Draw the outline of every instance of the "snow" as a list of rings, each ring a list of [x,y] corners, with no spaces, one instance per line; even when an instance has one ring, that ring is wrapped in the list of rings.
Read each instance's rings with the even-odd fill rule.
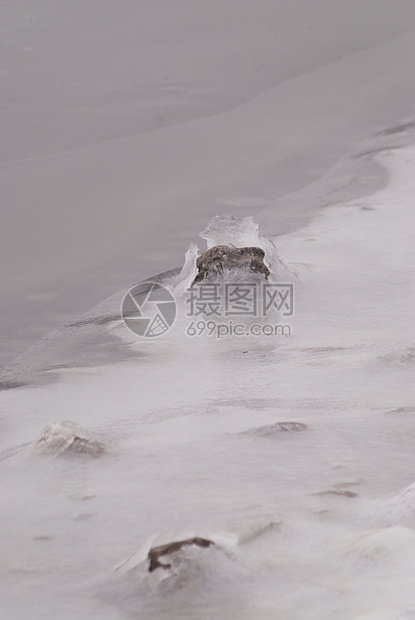
[[[123,292],[39,344],[19,363],[42,375],[42,366],[34,370],[33,359],[67,349],[77,333],[94,335],[106,346],[116,342],[129,353],[118,362],[109,345],[105,364],[75,365],[45,372],[55,380],[1,392],[2,448],[1,530],[6,534],[1,563],[2,601],[8,617],[29,618],[203,618],[259,618],[373,620],[397,620],[415,615],[415,600],[412,575],[414,570],[414,362],[412,328],[415,285],[413,271],[414,236],[415,146],[406,146],[371,154],[390,176],[386,187],[372,195],[332,205],[302,229],[273,239],[295,282],[295,311],[291,336],[187,337],[182,285],[177,296],[179,316],[171,331],[158,339],[135,339],[117,318]],[[81,454],[40,456],[27,449],[44,427],[64,419],[74,421],[106,448],[94,458]],[[146,555],[150,547],[199,535],[216,543],[208,549],[189,548],[174,557],[171,571],[147,571]],[[161,278],[172,290],[184,275],[176,271]],[[251,219],[241,224],[254,235]]]
[[[300,0],[294,3],[266,0],[119,0],[4,0],[2,4],[0,77],[2,85],[0,289],[2,360],[9,363],[0,370],[0,531],[0,595],[4,617],[22,620],[119,620],[124,618],[250,620],[407,620],[415,617],[414,572],[415,485],[414,460],[414,218],[415,166],[414,79],[410,59],[415,56],[415,8],[412,0]],[[197,255],[213,244],[228,243],[262,246],[273,274],[268,282],[294,286],[294,316],[242,317],[243,336],[205,328],[209,317],[188,317],[187,290],[195,275]],[[172,328],[160,338],[136,338],[124,325],[119,313],[126,290],[145,277],[170,289],[179,312]],[[214,542],[208,549],[189,546],[168,558],[172,569],[147,572],[149,548],[195,537]],[[290,336],[250,328],[288,324]]]

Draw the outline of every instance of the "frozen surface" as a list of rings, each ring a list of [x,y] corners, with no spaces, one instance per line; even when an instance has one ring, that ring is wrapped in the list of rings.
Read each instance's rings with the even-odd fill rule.
[[[39,337],[72,318],[124,286],[180,264],[183,250],[214,215],[227,211],[237,215],[255,215],[265,236],[294,230],[311,218],[320,205],[368,193],[384,182],[378,168],[367,161],[365,170],[351,157],[362,140],[393,125],[399,119],[412,116],[415,88],[412,60],[415,56],[415,6],[413,0],[226,0],[2,0],[0,21],[1,155],[0,179],[2,207],[0,261],[1,361],[9,361]]]
[[[233,107],[278,84],[350,55],[413,31],[415,24],[415,14],[411,0],[351,0],[346,4],[340,0],[299,0],[292,6],[279,1],[264,0],[260,6],[252,0],[189,0],[121,1],[115,4],[107,0],[74,0],[69,4],[61,0],[3,0],[1,27],[1,63],[3,92],[2,115],[1,161],[13,161],[71,150],[189,120]]]
[[[11,380],[24,373],[54,377],[56,381],[0,392],[1,422],[1,530],[4,536],[0,567],[1,599],[7,618],[71,620],[75,617],[108,620],[125,618],[251,620],[315,620],[404,620],[415,616],[413,577],[415,567],[414,370],[415,358],[413,336],[415,219],[413,203],[415,188],[415,146],[379,151],[375,160],[390,172],[389,185],[375,194],[330,207],[306,227],[274,240],[295,281],[295,316],[290,318],[292,337],[186,337],[183,307],[172,331],[156,341],[135,341],[116,318],[122,293],[40,343],[9,370]],[[58,458],[30,454],[27,447],[43,429],[61,419],[74,420],[95,439],[111,447],[95,459],[79,454]],[[197,536],[216,542],[210,549],[188,548],[175,557],[172,571],[147,573],[145,559],[150,547]],[[78,348],[84,337],[84,360],[61,362],[75,338]],[[89,348],[100,344],[107,353],[95,365],[87,364]],[[173,289],[184,275],[174,270],[161,279]]]

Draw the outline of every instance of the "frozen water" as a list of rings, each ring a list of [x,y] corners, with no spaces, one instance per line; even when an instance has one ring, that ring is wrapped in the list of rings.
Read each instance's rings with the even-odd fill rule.
[[[218,245],[226,245],[231,244],[237,247],[252,246],[258,246],[261,242],[259,237],[258,226],[253,217],[238,218],[229,214],[225,214],[221,216],[215,216],[204,231],[199,235],[204,239],[206,239],[208,248]]]
[[[0,142],[2,214],[0,248],[0,363],[7,363],[36,340],[123,287],[182,263],[182,253],[214,215],[230,209],[235,216],[255,215],[264,237],[296,230],[315,215],[320,206],[365,195],[379,189],[386,179],[372,159],[353,157],[374,147],[360,144],[374,133],[387,146],[401,144],[413,120],[414,82],[407,60],[415,56],[415,6],[413,0],[263,0],[260,6],[253,0],[121,0],[121,4],[103,0],[2,0],[0,73],[3,98]]]
[[[274,241],[260,235],[257,224],[252,216],[242,218],[225,213],[214,217],[200,236],[207,241],[207,250],[218,245],[232,245],[238,248],[245,247],[259,247],[265,251],[265,264],[271,269],[270,279],[276,281],[295,279],[295,274],[285,265],[278,252]],[[185,261],[174,290],[178,296],[190,287],[197,273],[196,261],[200,255],[198,247],[192,243],[185,256]],[[242,281],[263,279],[263,276],[255,276],[249,268],[239,270],[233,270],[231,274],[223,273],[223,280],[229,279],[231,281],[238,279]]]
[[[415,6],[413,0],[297,0],[291,3],[243,0],[172,0],[111,3],[100,0],[4,0],[2,4],[0,77],[2,81],[1,252],[1,358],[6,361],[55,326],[59,326],[0,372],[0,531],[0,596],[4,617],[22,620],[124,619],[217,620],[406,620],[415,618],[414,483],[414,228],[415,158],[414,141],[414,82],[410,59],[415,56]],[[294,283],[295,315],[241,318],[245,330],[242,336],[205,329],[205,319],[190,331],[184,292],[195,274],[196,236],[213,217],[206,241],[254,241],[266,250],[275,281]],[[192,242],[182,272],[174,268],[153,279],[175,292],[179,318],[162,339],[139,339],[126,330],[120,318],[121,301],[131,283],[181,263],[184,249]],[[146,558],[150,546],[196,536],[215,541],[211,549],[186,549],[175,558],[174,573],[148,572]],[[268,323],[289,324],[291,336],[249,332],[251,325]],[[77,319],[75,315],[124,286],[120,291]],[[226,325],[240,319],[220,317]]]
[[[118,318],[123,291],[39,344],[20,363],[45,382],[1,392],[1,528],[5,535],[1,567],[2,603],[9,617],[73,619],[74,615],[99,620],[148,617],[182,620],[214,617],[223,620],[244,619],[341,620],[396,620],[413,616],[415,600],[412,575],[415,569],[414,508],[414,448],[413,315],[415,282],[413,271],[414,237],[415,147],[381,151],[375,158],[390,172],[388,187],[368,197],[333,205],[306,228],[278,238],[278,250],[289,268],[296,267],[295,316],[277,319],[292,324],[292,336],[186,336],[188,320],[178,299],[178,318],[170,331],[158,340],[134,339]],[[88,429],[90,436],[112,447],[102,458],[22,458],[25,447],[46,425],[55,429],[56,411]],[[149,547],[198,535],[218,543],[211,549],[188,549],[177,556],[173,573],[148,572],[145,560]],[[92,345],[101,351],[101,357],[64,358],[84,341],[84,356]],[[174,270],[159,279],[173,290],[182,277]],[[197,251],[191,248],[184,278],[190,278]],[[19,377],[19,361],[8,370],[11,383]],[[58,428],[58,444],[65,441],[67,429]]]

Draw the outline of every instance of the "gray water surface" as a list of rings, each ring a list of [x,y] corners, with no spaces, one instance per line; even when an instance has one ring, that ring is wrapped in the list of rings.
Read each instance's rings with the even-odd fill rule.
[[[7,0],[2,4],[0,73],[2,84],[0,144],[3,164],[0,169],[2,216],[0,247],[1,362],[7,362],[48,331],[69,320],[121,288],[182,263],[184,251],[213,216],[226,210],[237,215],[255,215],[266,236],[298,229],[325,204],[354,194],[371,192],[382,184],[382,173],[368,161],[365,174],[357,173],[349,154],[359,152],[361,142],[412,115],[415,83],[411,60],[415,53],[415,7],[412,0],[303,0],[290,4],[279,2],[174,0],[111,3],[94,0],[70,2]]]

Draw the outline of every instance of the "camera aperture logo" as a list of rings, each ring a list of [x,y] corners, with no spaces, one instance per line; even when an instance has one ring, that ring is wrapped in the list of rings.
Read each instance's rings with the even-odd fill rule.
[[[203,282],[186,290],[184,297],[180,299],[183,303],[178,305],[169,289],[158,283],[147,281],[138,284],[129,290],[123,299],[121,311],[125,325],[133,333],[141,338],[156,338],[167,333],[174,324],[181,305],[188,307],[183,309],[189,324],[183,328],[188,337],[205,335],[220,338],[228,336],[292,336],[292,326],[288,323],[270,323],[269,319],[278,315],[283,319],[294,315],[294,283],[225,282]]]
[[[164,334],[170,329],[175,320],[177,311],[175,301],[173,296],[169,290],[160,284],[153,282],[143,282],[130,289],[125,296],[122,303],[122,315],[125,325],[136,335],[145,338],[155,338]]]

